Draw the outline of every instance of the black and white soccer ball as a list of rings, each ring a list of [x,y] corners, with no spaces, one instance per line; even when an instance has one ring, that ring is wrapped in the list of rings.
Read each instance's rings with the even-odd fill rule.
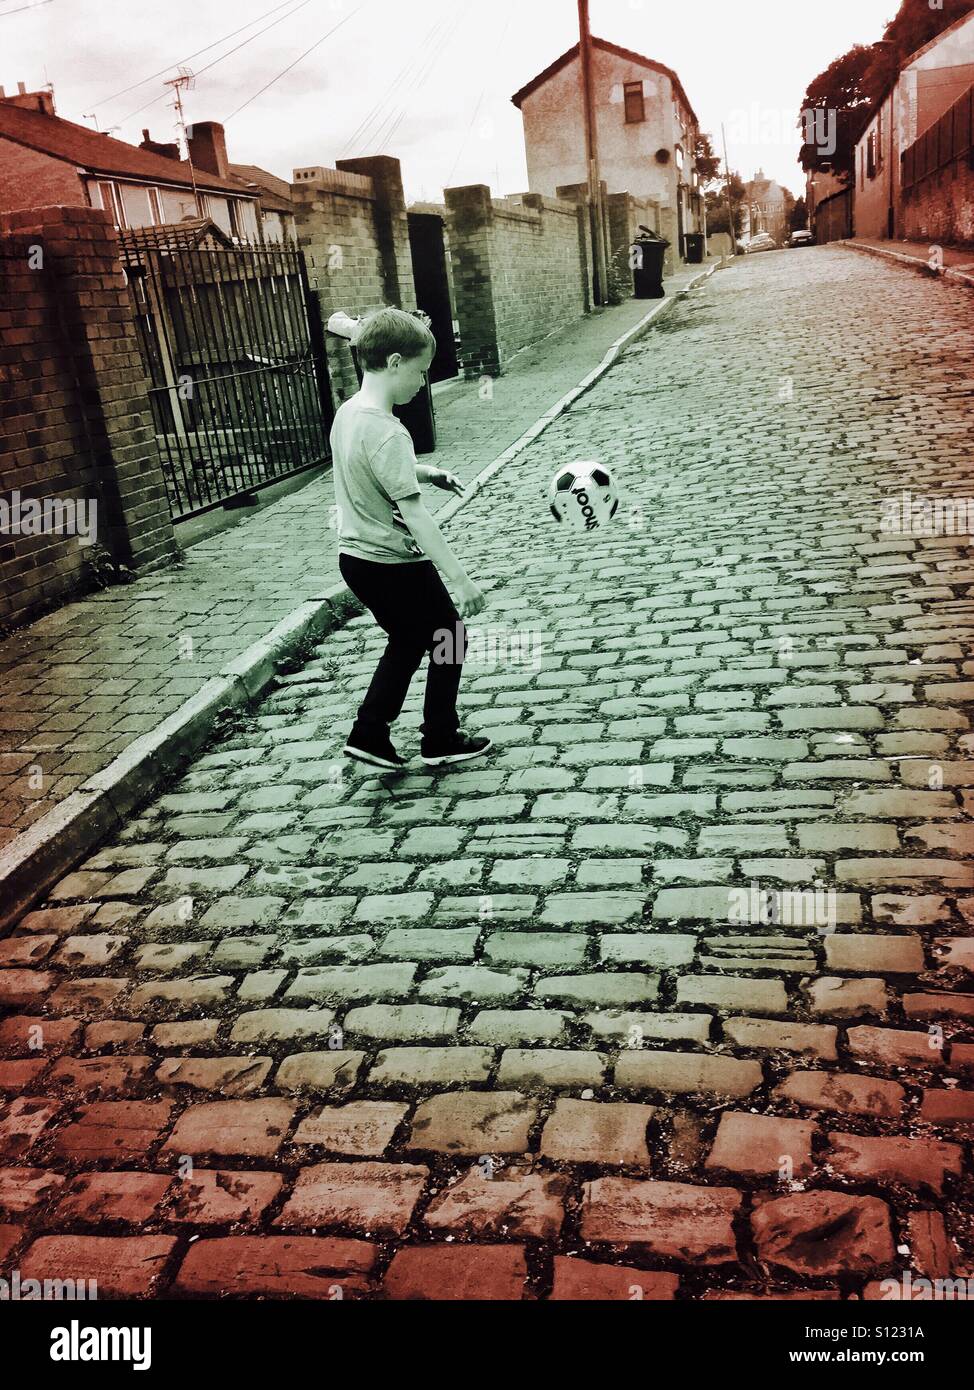
[[[591,534],[607,525],[615,515],[620,504],[612,473],[598,461],[579,461],[565,465],[556,473],[549,490],[550,508],[555,519],[582,533]]]

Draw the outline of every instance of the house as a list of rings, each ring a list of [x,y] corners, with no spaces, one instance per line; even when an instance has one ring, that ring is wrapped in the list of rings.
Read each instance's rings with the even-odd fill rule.
[[[190,144],[193,163],[180,159],[178,146],[154,143],[145,131],[142,146],[136,147],[57,116],[52,91],[28,92],[22,89],[11,97],[0,92],[0,212],[50,205],[91,206],[109,210],[118,229],[177,223],[186,219],[209,218],[228,236],[243,241],[259,240],[257,193],[222,170],[219,153],[222,144],[224,161],[223,129],[215,123],[197,123]]]
[[[936,237],[945,240],[974,241],[974,181],[964,160],[970,147],[970,114],[963,135],[963,115],[955,122],[950,113],[964,106],[974,85],[974,14],[972,10],[911,56],[875,106],[855,150],[854,217],[857,238]],[[915,150],[924,135],[941,125],[950,126],[937,150],[928,155],[926,146],[919,177]],[[921,198],[929,204],[922,216],[918,210]]]
[[[261,240],[266,244],[282,244],[293,246],[297,244],[295,213],[296,207],[290,196],[290,186],[287,181],[257,166],[231,163],[229,169],[231,176],[243,182],[249,190],[257,192],[261,225]]]
[[[683,255],[685,234],[704,230],[704,205],[694,160],[699,124],[677,74],[665,65],[595,36],[592,40],[593,105],[601,174],[609,194],[626,193],[657,204],[660,232]],[[583,84],[578,43],[518,91],[511,99],[522,115],[530,192],[555,197],[560,187],[584,184],[588,181]]]
[[[788,233],[788,196],[785,189],[774,181],[765,177],[759,168],[754,179],[745,185],[744,214],[744,229],[742,235],[745,241],[761,233],[767,233],[780,245],[786,240]]]

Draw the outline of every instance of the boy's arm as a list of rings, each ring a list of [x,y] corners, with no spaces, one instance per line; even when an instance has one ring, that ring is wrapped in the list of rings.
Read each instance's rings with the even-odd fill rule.
[[[465,619],[479,614],[485,605],[486,599],[479,587],[470,579],[447,543],[435,520],[426,507],[420,495],[399,500],[397,504],[407,527],[428,558],[446,578],[454,589],[461,618]]]
[[[416,471],[417,477],[420,482],[436,486],[445,490],[462,493],[463,485],[459,478],[448,472],[430,465],[416,464]]]

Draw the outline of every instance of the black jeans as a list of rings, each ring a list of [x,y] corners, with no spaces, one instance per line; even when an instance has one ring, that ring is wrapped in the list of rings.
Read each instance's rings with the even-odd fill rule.
[[[383,564],[343,554],[339,556],[340,573],[348,588],[372,614],[389,639],[358,714],[352,735],[387,737],[390,725],[399,717],[412,679],[428,653],[431,659],[428,669],[422,731],[424,742],[435,743],[451,738],[458,730],[457,701],[462,668],[468,645],[465,627],[435,566],[429,561],[399,564]]]

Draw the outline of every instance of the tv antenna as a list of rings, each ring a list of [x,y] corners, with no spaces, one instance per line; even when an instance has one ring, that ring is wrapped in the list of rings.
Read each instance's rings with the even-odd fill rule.
[[[187,67],[182,65],[177,68],[177,76],[166,80],[164,84],[172,88],[178,128],[184,143],[191,176],[192,187],[198,215],[203,215],[196,183],[191,150],[184,115],[181,90],[193,90],[195,86],[195,74]]]

